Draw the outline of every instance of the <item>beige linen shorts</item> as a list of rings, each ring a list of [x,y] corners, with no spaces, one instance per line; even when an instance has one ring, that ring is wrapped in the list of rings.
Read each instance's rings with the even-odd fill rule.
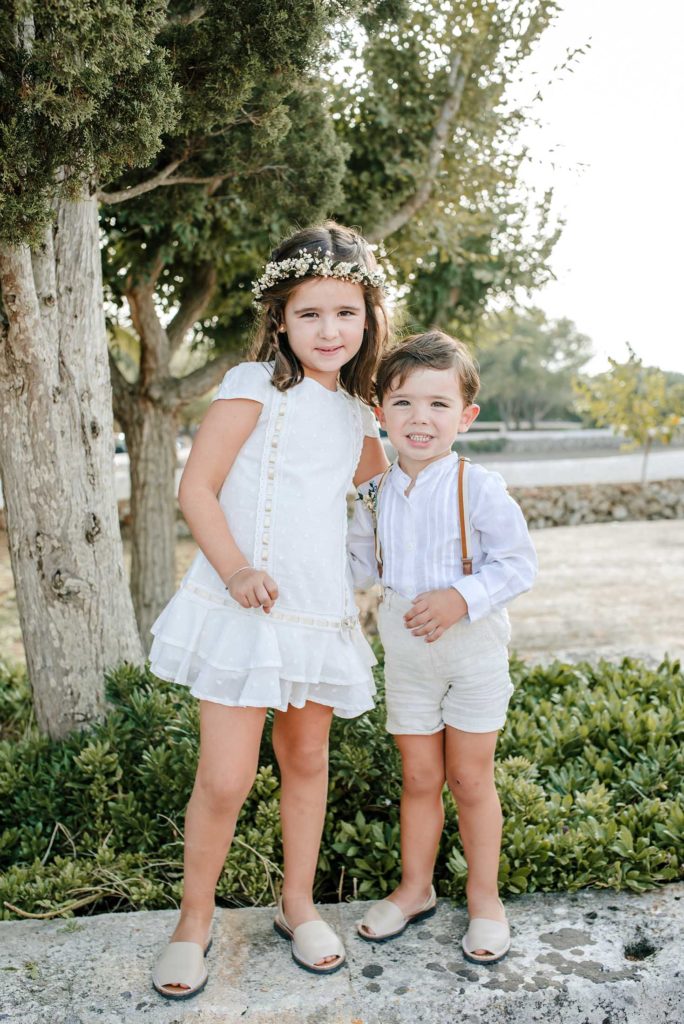
[[[464,619],[448,629],[441,638],[431,643],[426,643],[425,637],[416,637],[407,629],[403,618],[412,602],[386,587],[378,613],[378,628],[385,652],[387,731],[393,734],[420,735],[436,734],[447,725],[466,732],[479,733],[494,731],[503,727],[513,687],[510,680],[507,645],[510,639],[510,626],[507,611],[496,611],[473,623]]]

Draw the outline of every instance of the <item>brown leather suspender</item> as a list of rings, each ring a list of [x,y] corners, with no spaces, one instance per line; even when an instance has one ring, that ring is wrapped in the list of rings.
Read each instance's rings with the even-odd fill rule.
[[[468,479],[467,464],[471,461],[465,457],[459,457],[458,478],[458,502],[462,567],[464,576],[472,575],[473,562],[470,529],[468,493]]]

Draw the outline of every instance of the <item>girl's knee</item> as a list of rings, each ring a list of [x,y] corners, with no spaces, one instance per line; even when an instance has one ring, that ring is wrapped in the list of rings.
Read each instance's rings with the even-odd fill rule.
[[[328,774],[328,750],[327,743],[311,745],[288,745],[284,744],[274,745],[276,756],[281,773],[295,775],[306,779]]]
[[[239,812],[251,789],[254,779],[254,774],[227,773],[223,776],[218,776],[203,772],[200,767],[195,783],[195,790],[204,802],[208,804],[219,813]]]

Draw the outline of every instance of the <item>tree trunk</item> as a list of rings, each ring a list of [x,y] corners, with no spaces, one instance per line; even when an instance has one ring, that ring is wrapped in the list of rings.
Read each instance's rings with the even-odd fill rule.
[[[168,328],[163,328],[154,299],[156,282],[164,265],[160,257],[150,263],[149,272],[136,281],[128,280],[126,292],[134,327],[140,340],[140,366],[138,380],[132,384],[126,381],[113,362],[114,411],[125,432],[130,459],[132,540],[131,592],[142,643],[148,652],[151,645],[150,628],[175,589],[176,498],[175,493],[176,452],[175,444],[178,414],[186,403],[207,393],[236,360],[235,354],[224,353],[182,378],[175,378],[170,370],[171,357],[208,304],[216,287],[216,269],[208,265],[199,268],[196,281]]]
[[[130,457],[132,542],[131,588],[137,623],[144,648],[148,651],[151,644],[150,627],[175,589],[176,500],[175,495],[176,448],[175,443],[177,428],[175,411],[168,411],[160,404],[139,397],[128,422],[123,423]]]
[[[41,729],[55,739],[96,720],[105,710],[104,673],[122,661],[141,663],[142,654],[125,573],[114,488],[112,405],[103,309],[98,223],[94,199],[58,203],[55,226],[47,230],[40,251],[32,254],[27,246],[0,247],[0,286],[8,325],[0,339],[0,388],[3,394],[0,427],[0,459],[11,561],[17,592],[18,608],[37,720]]]

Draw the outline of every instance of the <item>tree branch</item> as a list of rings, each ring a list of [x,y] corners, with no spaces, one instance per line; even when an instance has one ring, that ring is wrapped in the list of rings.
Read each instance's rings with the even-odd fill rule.
[[[425,173],[414,193],[404,204],[365,234],[369,242],[378,242],[393,234],[406,224],[428,201],[432,193],[448,136],[461,104],[465,82],[465,74],[461,70],[462,59],[460,54],[454,54],[448,76],[448,92],[435,126],[429,147]]]
[[[163,327],[154,303],[155,285],[160,272],[156,269],[162,265],[161,260],[157,258],[151,275],[143,281],[133,283],[128,279],[124,293],[128,301],[133,325],[140,339],[141,348],[140,371],[139,381],[142,388],[146,389],[155,381],[169,373],[170,349],[167,332]]]
[[[216,289],[217,274],[214,264],[207,262],[199,267],[179,308],[167,328],[167,333],[172,354],[178,349],[187,333],[202,316]]]
[[[216,357],[183,378],[169,379],[165,382],[164,389],[166,393],[166,399],[174,405],[184,404],[196,398],[202,397],[222,378],[226,371],[237,363],[240,357],[238,352],[226,352]]]
[[[114,416],[126,430],[132,418],[134,395],[135,388],[125,379],[111,351],[109,351],[109,363],[112,388]]]
[[[172,15],[167,20],[167,25],[172,26],[187,26],[204,17],[207,11],[207,5],[199,3],[184,14]]]
[[[182,158],[172,161],[156,175],[126,189],[109,193],[102,191],[96,193],[97,201],[108,204],[116,204],[136,197],[154,189],[163,184],[167,183],[167,179],[181,164],[185,158],[185,154]]]

